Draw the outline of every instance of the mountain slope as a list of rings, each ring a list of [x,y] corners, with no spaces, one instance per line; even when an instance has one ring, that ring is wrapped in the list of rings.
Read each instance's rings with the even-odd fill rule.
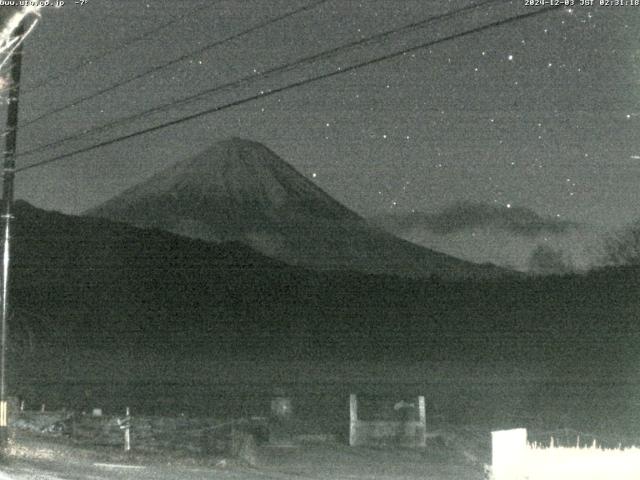
[[[102,219],[69,216],[40,210],[23,203],[16,205],[11,293],[14,314],[10,320],[11,348],[22,360],[11,363],[40,370],[41,364],[28,356],[33,349],[69,363],[82,352],[131,355],[136,358],[155,355],[163,358],[264,359],[339,358],[349,360],[465,360],[484,359],[530,363],[537,360],[563,362],[586,358],[611,364],[618,371],[639,355],[640,331],[637,321],[640,268],[620,267],[578,275],[452,282],[364,274],[348,271],[313,271],[276,262],[236,243],[219,245],[190,239],[157,230],[144,230]],[[149,363],[148,369],[160,375],[163,367]]]
[[[417,277],[436,275],[445,278],[486,277],[505,273],[496,267],[476,265],[411,244],[367,224],[365,220],[333,199],[265,146],[245,140],[235,138],[220,142],[205,152],[191,159],[180,162],[86,213],[90,216],[107,218],[145,228],[157,228],[189,237],[212,241],[239,241],[267,255],[291,264],[323,269],[343,269]]]

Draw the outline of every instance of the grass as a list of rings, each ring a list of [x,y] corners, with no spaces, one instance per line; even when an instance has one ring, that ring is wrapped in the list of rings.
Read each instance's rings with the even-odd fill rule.
[[[636,447],[609,449],[602,448],[594,440],[591,446],[578,446],[572,447],[556,446],[552,440],[549,446],[527,443],[522,450],[515,444],[502,446],[513,451],[498,452],[500,457],[513,460],[512,465],[504,464],[490,475],[491,480],[638,480],[640,473],[640,449]]]

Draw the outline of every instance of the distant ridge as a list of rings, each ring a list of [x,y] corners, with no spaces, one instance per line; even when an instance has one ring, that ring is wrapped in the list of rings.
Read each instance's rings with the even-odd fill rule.
[[[558,360],[608,362],[618,370],[634,367],[628,355],[637,355],[640,335],[637,319],[639,266],[609,268],[582,275],[507,278],[477,281],[447,282],[364,274],[351,271],[317,271],[291,266],[266,257],[239,243],[218,244],[191,239],[158,230],[146,230],[107,220],[44,211],[16,201],[11,295],[14,311],[9,330],[14,355],[22,356],[18,363],[40,372],[43,364],[29,360],[29,354],[45,353],[65,362],[83,350],[127,353],[137,357],[143,353],[197,355],[207,358],[275,358],[444,359],[453,360],[481,358],[521,360],[528,366],[533,359],[555,360],[560,369],[568,364]],[[161,375],[162,369],[151,362],[147,368]]]
[[[497,276],[508,272],[489,265],[476,265],[409,243],[368,224],[364,219],[335,200],[264,145],[239,138],[232,138],[217,143],[204,152],[192,158],[179,162],[85,213],[89,216],[106,218],[144,228],[156,228],[192,238],[215,242],[240,241],[264,254],[291,264],[321,269],[348,269],[370,273],[381,273],[412,277],[437,276],[448,279]]]

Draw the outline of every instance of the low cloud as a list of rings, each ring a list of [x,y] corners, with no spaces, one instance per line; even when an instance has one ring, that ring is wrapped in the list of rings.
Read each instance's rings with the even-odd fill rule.
[[[528,208],[499,206],[480,203],[462,202],[435,213],[404,213],[385,215],[372,219],[373,223],[393,234],[413,243],[466,260],[477,263],[491,263],[516,270],[544,275],[566,273],[572,271],[584,271],[606,264],[617,263],[612,259],[613,253],[609,251],[609,259],[605,261],[603,251],[603,238],[607,237],[600,227],[540,215]],[[632,242],[625,243],[629,249]],[[609,248],[614,248],[612,240]]]
[[[384,228],[398,232],[419,228],[425,229],[440,235],[445,235],[466,230],[489,228],[496,228],[520,236],[531,238],[537,237],[547,234],[562,234],[578,227],[577,223],[553,218],[540,216],[531,209],[520,207],[509,207],[482,203],[460,202],[437,213],[409,213],[385,217],[380,217],[375,221]]]

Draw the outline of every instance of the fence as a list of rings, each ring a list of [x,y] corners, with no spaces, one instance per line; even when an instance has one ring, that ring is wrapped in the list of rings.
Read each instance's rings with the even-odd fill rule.
[[[354,394],[350,394],[350,421],[349,442],[351,446],[387,443],[392,443],[404,446],[415,447],[426,447],[426,413],[424,396],[418,396],[417,401],[417,408],[418,418],[415,418],[416,405],[400,401],[393,406],[396,411],[397,420],[389,420],[372,419],[366,420],[359,418],[358,409],[358,397]]]
[[[246,440],[251,437],[252,441],[261,442],[267,441],[269,436],[267,419],[263,418],[224,420],[205,417],[190,418],[181,416],[174,417],[134,416],[130,417],[127,412],[122,415],[82,414],[63,411],[22,411],[14,415],[10,424],[13,429],[31,431],[38,434],[62,435],[79,444],[103,447],[112,447],[129,451],[132,447],[139,452],[171,451],[198,454],[237,454],[239,449],[238,442]]]
[[[612,449],[605,449],[598,446],[594,439],[590,446],[581,446],[578,439],[576,447],[556,446],[551,438],[549,447],[527,442],[527,429],[514,429],[510,430],[492,432],[492,480],[611,480],[638,480],[640,473],[640,449],[635,447]]]
[[[334,441],[337,437],[331,432],[318,427],[315,421],[310,422],[294,417],[291,398],[286,397],[274,397],[271,402],[271,413],[269,417],[254,416],[237,419],[233,421],[208,417],[129,415],[129,408],[121,415],[104,415],[101,408],[94,408],[90,415],[67,411],[49,412],[42,408],[36,411],[11,410],[15,412],[11,425],[17,428],[65,435],[82,443],[100,446],[123,446],[127,451],[133,446],[137,450],[188,450],[194,453],[222,452],[233,442],[233,434],[250,434],[257,441],[280,446],[312,441]],[[427,438],[425,398],[419,395],[412,403],[391,400],[388,396],[376,397],[366,396],[362,406],[364,418],[359,417],[358,397],[351,393],[350,402],[349,442],[351,446],[381,444],[409,447],[425,447]],[[346,430],[346,421],[342,427]]]

